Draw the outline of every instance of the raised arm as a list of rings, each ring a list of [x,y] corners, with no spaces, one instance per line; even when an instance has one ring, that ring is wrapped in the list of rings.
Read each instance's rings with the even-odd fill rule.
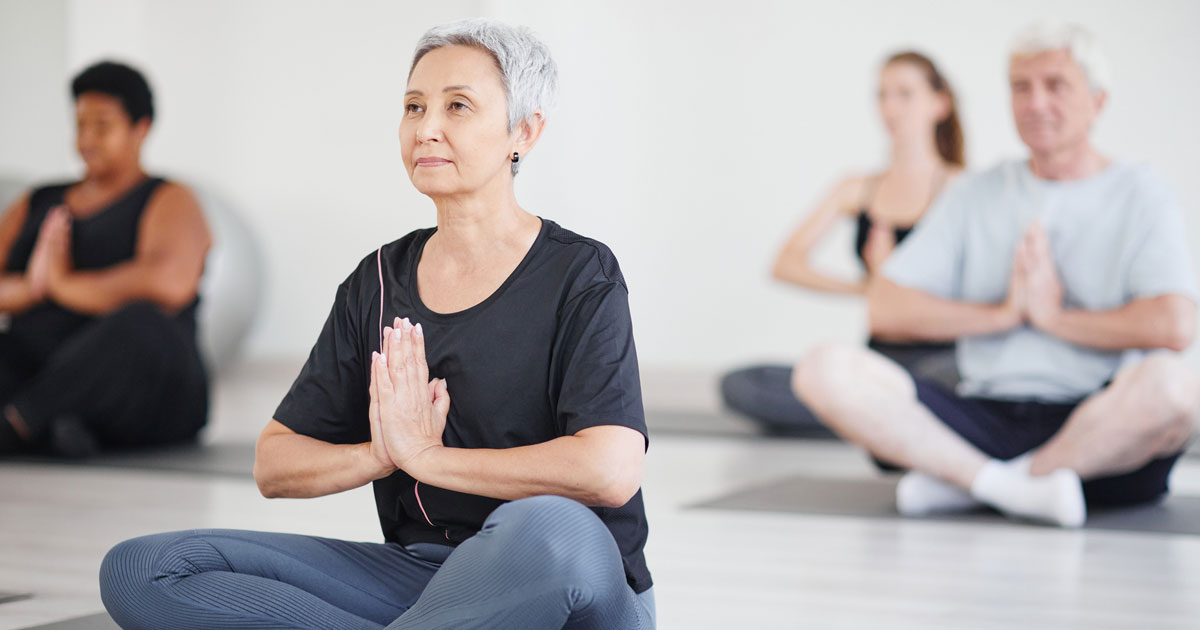
[[[812,251],[831,230],[838,218],[852,211],[855,203],[861,196],[863,178],[847,178],[838,184],[831,194],[825,198],[790,237],[778,254],[772,270],[773,278],[814,290],[850,294],[862,294],[866,286],[866,279],[847,280],[834,277],[813,267],[809,259]]]
[[[48,290],[55,301],[72,310],[82,313],[102,315],[135,301],[151,301],[169,312],[178,311],[194,299],[198,288],[206,255],[211,245],[211,236],[201,208],[192,193],[181,185],[168,183],[161,186],[151,198],[143,215],[139,229],[135,257],[131,260],[105,269],[78,271],[70,268],[69,260],[60,262],[51,276]]]

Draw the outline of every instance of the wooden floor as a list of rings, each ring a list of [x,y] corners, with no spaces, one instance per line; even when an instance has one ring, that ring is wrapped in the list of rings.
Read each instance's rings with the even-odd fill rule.
[[[644,485],[651,532],[647,555],[655,578],[661,630],[776,628],[871,628],[984,629],[993,628],[1200,629],[1200,537],[1131,533],[1067,531],[1013,523],[988,525],[702,510],[689,506],[737,488],[800,473],[857,478],[876,474],[857,452],[839,443],[670,434],[653,436]],[[0,591],[32,591],[32,599],[0,604],[0,630],[23,628],[101,611],[95,574],[108,547],[128,537],[165,530],[205,527],[254,528],[366,540],[380,539],[369,488],[314,500],[266,500],[259,496],[251,480],[186,474],[3,463],[0,467]],[[212,440],[243,441],[252,437],[279,397],[279,378],[245,379],[218,391]],[[1200,496],[1200,458],[1188,457],[1177,468],[1174,482],[1177,493]]]

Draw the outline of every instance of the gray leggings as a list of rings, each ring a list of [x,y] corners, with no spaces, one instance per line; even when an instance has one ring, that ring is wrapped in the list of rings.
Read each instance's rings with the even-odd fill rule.
[[[637,596],[627,583],[618,549],[608,529],[590,509],[563,497],[540,496],[507,503],[495,510],[479,533],[452,550],[442,546],[352,542],[298,535],[229,530],[195,530],[146,536],[122,542],[109,552],[100,569],[101,597],[112,618],[125,630],[170,628],[177,629],[312,628],[348,630],[411,629],[655,629],[655,611],[652,589]]]

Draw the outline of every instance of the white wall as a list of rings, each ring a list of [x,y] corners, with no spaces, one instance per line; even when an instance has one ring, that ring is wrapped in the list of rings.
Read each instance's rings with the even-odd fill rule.
[[[62,173],[72,152],[73,125],[66,125],[61,107],[67,102],[68,87],[63,80],[67,73],[65,21],[67,14],[66,0],[1,0],[0,5],[0,179],[23,179],[49,173]],[[0,196],[7,196],[6,191],[0,191]]]
[[[640,353],[645,369],[707,371],[758,358],[792,359],[819,339],[860,339],[865,317],[858,301],[808,294],[772,283],[766,273],[775,248],[837,176],[879,166],[886,147],[872,99],[879,60],[898,48],[914,46],[934,56],[959,91],[972,167],[1023,154],[1008,115],[1004,47],[1015,28],[1041,15],[1080,21],[1097,32],[1113,61],[1116,88],[1096,136],[1099,146],[1119,158],[1150,160],[1175,188],[1189,212],[1190,235],[1200,255],[1200,226],[1191,212],[1200,207],[1200,181],[1193,176],[1200,161],[1200,83],[1193,78],[1200,61],[1200,3],[1190,1],[1013,0],[1004,2],[846,0],[842,2],[569,2],[507,0],[439,2],[119,1],[115,2],[0,0],[0,79],[18,78],[37,88],[0,101],[0,169],[41,177],[75,172],[60,147],[69,145],[70,114],[65,86],[73,71],[110,54],[142,66],[153,81],[160,114],[145,157],[150,168],[210,188],[241,208],[263,242],[270,265],[266,314],[251,339],[251,357],[304,355],[327,312],[334,288],[356,262],[378,244],[433,221],[432,204],[412,191],[401,167],[395,135],[407,62],[416,38],[428,25],[480,13],[531,26],[552,46],[563,75],[560,107],[518,181],[518,196],[528,209],[608,243],[618,255],[630,284]],[[842,226],[821,255],[830,268],[853,274],[849,226]],[[10,37],[34,21],[52,37]]]

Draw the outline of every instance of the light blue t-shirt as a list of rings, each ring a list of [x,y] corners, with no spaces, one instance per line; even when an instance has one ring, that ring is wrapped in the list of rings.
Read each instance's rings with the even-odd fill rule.
[[[916,229],[887,262],[882,273],[895,283],[951,300],[999,305],[1007,296],[1015,249],[1035,217],[1046,227],[1067,309],[1106,310],[1118,308],[1136,299],[1177,293],[1195,299],[1196,290],[1180,205],[1166,185],[1145,166],[1114,163],[1098,174],[1082,180],[1055,181],[1036,178],[1025,161],[1012,161],[975,175],[964,175],[948,187]],[[1021,400],[1076,401],[1100,389],[1125,362],[1139,359],[1141,351],[1107,351],[1073,344],[1025,325],[1000,334],[966,337],[957,342],[957,361],[962,378],[959,395]]]

